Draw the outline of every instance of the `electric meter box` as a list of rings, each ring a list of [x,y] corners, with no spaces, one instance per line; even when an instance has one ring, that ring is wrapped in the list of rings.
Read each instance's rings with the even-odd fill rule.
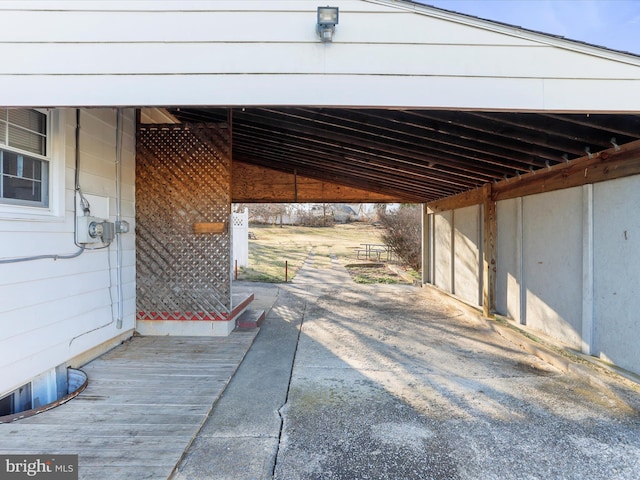
[[[108,243],[113,240],[115,231],[114,224],[100,218],[91,216],[77,216],[76,240],[78,244],[97,243]]]

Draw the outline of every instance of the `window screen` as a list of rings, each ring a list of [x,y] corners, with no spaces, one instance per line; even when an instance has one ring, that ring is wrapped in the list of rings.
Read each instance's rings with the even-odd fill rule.
[[[48,207],[48,191],[49,163],[47,159],[47,115],[35,110],[22,110],[0,109],[0,201],[6,203]]]

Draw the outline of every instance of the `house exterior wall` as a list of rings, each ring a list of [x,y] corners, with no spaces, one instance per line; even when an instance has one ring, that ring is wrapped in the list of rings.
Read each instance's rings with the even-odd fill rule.
[[[116,241],[108,248],[85,252],[73,259],[45,259],[0,265],[0,397],[35,377],[61,364],[80,365],[133,333],[135,312],[135,254],[133,234],[121,234],[123,319],[122,328],[117,328],[118,305]],[[62,174],[53,178],[53,196],[63,195],[57,210],[35,217],[20,218],[19,214],[0,211],[1,259],[47,254],[71,254],[79,250],[74,244],[75,131],[76,123],[76,110],[60,109],[53,113],[60,121],[51,139],[59,144],[52,158],[53,170],[61,166]],[[81,110],[80,119],[80,183],[83,192],[92,203],[91,215],[104,217],[114,222],[116,213],[116,111],[112,109]],[[135,116],[133,110],[124,110],[122,126],[122,218],[134,226]],[[90,243],[89,247],[103,245]]]
[[[636,94],[640,80],[640,58],[406,2],[379,0],[337,0],[331,4],[340,8],[340,20],[332,43],[321,43],[316,32],[316,1],[301,0],[267,2],[251,0],[172,1],[150,2],[145,0],[76,2],[58,1],[54,10],[43,0],[2,1],[3,28],[0,33],[1,77],[0,105],[84,105],[89,106],[252,105],[377,106],[619,112],[640,110],[640,97]]]
[[[620,179],[497,202],[497,245],[496,306],[497,312],[571,347],[604,359],[636,373],[640,373],[640,325],[636,319],[640,306],[636,273],[640,270],[640,220],[633,213],[640,202],[640,174]],[[461,247],[468,242],[472,243],[471,235],[461,236],[461,224],[472,225],[470,210],[466,215],[461,212],[468,208],[431,214],[435,218],[436,230],[433,239],[436,243],[435,272],[452,272],[439,281],[436,274],[435,286],[470,302],[462,283],[476,287],[480,274],[476,280],[467,268],[470,257],[482,255],[482,245],[478,250]],[[454,268],[451,269],[451,245],[445,233],[451,226],[453,221],[454,239]],[[452,275],[454,279],[455,290],[448,280]]]

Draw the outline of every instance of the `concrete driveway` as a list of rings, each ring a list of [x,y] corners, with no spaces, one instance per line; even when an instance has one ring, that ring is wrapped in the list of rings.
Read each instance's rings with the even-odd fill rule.
[[[189,479],[206,478],[349,479],[637,479],[640,471],[640,398],[635,390],[602,375],[600,387],[577,375],[560,371],[495,333],[484,320],[455,301],[431,289],[389,285],[355,285],[336,263],[332,269],[320,270],[309,264],[291,285],[261,287],[274,304],[249,353],[177,470],[174,478]]]

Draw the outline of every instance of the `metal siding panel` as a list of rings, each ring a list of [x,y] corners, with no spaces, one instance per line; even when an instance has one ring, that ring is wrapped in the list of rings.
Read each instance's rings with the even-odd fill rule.
[[[59,76],[8,76],[0,78],[5,87],[0,94],[0,104],[7,106],[34,105],[71,105],[78,104],[88,106],[115,105],[139,105],[156,106],[179,105],[204,106],[286,105],[319,106],[380,106],[413,107],[544,110],[545,101],[544,84],[540,79],[496,79],[363,75],[284,75],[178,75],[156,76],[151,75]],[[640,110],[640,97],[625,97],[627,108]],[[589,98],[584,98],[583,109],[589,108]],[[608,98],[615,103],[615,90]]]

